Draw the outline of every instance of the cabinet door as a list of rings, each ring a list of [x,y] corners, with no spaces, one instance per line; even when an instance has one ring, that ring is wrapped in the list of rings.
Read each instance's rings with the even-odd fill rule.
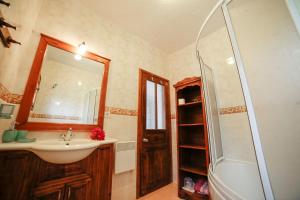
[[[110,144],[108,145],[104,145],[100,146],[97,150],[93,152],[92,156],[89,157],[87,164],[85,168],[87,169],[87,173],[90,174],[93,178],[92,182],[91,199],[100,200],[110,200],[111,198],[112,175],[113,165],[113,146],[114,145]]]
[[[46,186],[39,187],[35,189],[33,196],[34,196],[34,200],[63,200],[64,192],[64,185],[50,186],[52,185]]]
[[[34,175],[31,171],[35,171],[38,165],[33,157],[30,152],[22,151],[4,151],[0,153],[0,200],[23,200],[30,199],[29,194],[30,196],[30,189],[32,186]]]
[[[90,181],[91,183],[91,178],[85,178],[87,179],[71,182],[66,184],[65,191],[65,200],[90,200],[90,196],[91,186]]]

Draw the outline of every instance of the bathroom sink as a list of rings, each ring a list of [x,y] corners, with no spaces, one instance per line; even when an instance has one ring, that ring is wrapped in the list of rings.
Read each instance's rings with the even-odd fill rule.
[[[88,139],[74,139],[70,141],[54,140],[44,140],[38,141],[33,144],[29,150],[34,153],[42,159],[48,162],[58,164],[64,164],[71,163],[82,160],[94,151],[99,145],[115,142],[114,140],[110,139],[99,141]]]
[[[75,140],[68,141],[58,140],[43,140],[36,143],[35,147],[41,149],[51,150],[52,149],[56,150],[73,149],[73,150],[79,148],[79,149],[92,147],[95,145],[97,146],[99,143],[99,141],[92,140],[86,139],[77,139]]]

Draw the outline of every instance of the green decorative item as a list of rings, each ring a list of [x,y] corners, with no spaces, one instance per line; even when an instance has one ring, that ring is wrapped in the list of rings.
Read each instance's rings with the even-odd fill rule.
[[[31,138],[33,139],[26,138],[28,131],[24,130],[15,130],[15,121],[12,121],[11,126],[9,130],[5,130],[3,133],[2,138],[2,142],[5,143],[13,142],[15,141],[19,143],[24,143],[35,142],[36,140],[36,138]]]
[[[32,139],[27,138],[23,138],[21,139],[17,139],[17,142],[20,143],[26,143],[35,142],[36,140],[36,138],[30,138]]]
[[[25,139],[28,133],[28,131],[23,130],[19,130],[17,131],[17,135],[16,139],[17,141],[20,140]]]
[[[2,142],[5,143],[14,142],[16,140],[17,134],[17,130],[5,130],[3,133],[2,138]]]
[[[26,138],[26,137],[28,133],[28,131],[22,130],[18,130],[17,133],[16,142],[21,143],[26,143],[35,142],[36,140],[36,138],[30,138],[32,139]]]
[[[5,143],[14,142],[16,140],[17,134],[17,130],[15,130],[15,121],[12,121],[11,124],[10,129],[4,131],[2,137],[2,142]]]

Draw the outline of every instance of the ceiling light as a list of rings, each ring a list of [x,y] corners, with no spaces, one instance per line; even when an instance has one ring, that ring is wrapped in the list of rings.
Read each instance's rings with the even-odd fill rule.
[[[82,59],[82,56],[78,54],[75,54],[74,57],[74,59],[78,61]]]
[[[56,104],[58,106],[62,103],[58,101],[54,104]]]
[[[82,55],[83,54],[86,52],[86,47],[85,42],[81,42],[83,43],[79,44],[78,49],[78,54]]]
[[[227,64],[231,65],[235,64],[235,61],[234,57],[230,57],[226,59]]]
[[[78,86],[81,86],[83,84],[81,83],[83,82],[79,81],[77,82]]]

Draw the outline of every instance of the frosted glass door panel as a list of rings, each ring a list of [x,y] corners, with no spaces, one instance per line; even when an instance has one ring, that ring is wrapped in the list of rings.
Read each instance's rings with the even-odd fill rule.
[[[213,139],[213,143],[214,149],[213,147],[215,159],[213,162],[223,157],[223,153],[222,142],[220,126],[219,119],[219,112],[215,90],[215,86],[214,81],[213,72],[211,68],[205,65],[204,68],[206,77],[207,89],[207,95],[206,97],[209,104],[208,107],[209,111],[207,114],[209,118],[211,123],[209,124],[210,126],[211,138]]]
[[[165,129],[166,127],[166,121],[165,104],[165,89],[163,85],[157,84],[157,129]]]
[[[155,101],[155,83],[147,80],[146,83],[146,129],[155,129],[155,125],[156,121],[155,114],[156,116],[155,109],[156,111],[155,104],[156,104]]]

